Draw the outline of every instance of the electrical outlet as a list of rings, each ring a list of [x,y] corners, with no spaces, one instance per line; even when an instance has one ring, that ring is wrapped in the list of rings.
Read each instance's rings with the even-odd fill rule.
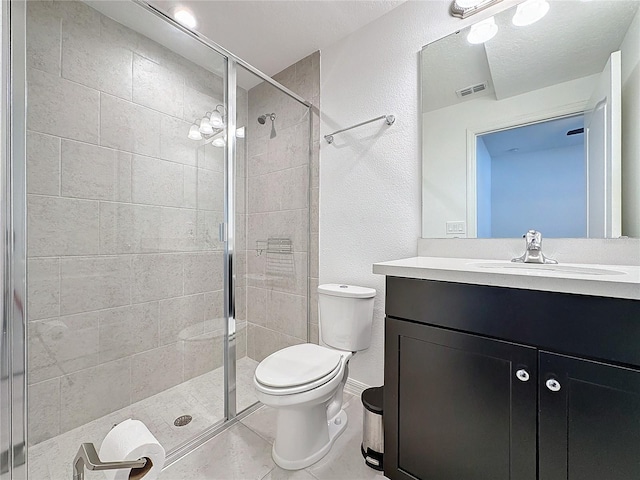
[[[449,234],[464,234],[466,231],[466,225],[464,221],[447,221],[446,224],[446,233]]]

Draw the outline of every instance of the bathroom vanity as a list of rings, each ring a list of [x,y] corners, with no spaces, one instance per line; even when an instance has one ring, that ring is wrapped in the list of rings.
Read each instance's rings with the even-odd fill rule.
[[[390,479],[459,480],[632,480],[640,476],[640,267],[559,265],[565,271],[512,266],[505,262],[420,257],[374,265],[374,273],[386,274],[385,387],[385,475]]]

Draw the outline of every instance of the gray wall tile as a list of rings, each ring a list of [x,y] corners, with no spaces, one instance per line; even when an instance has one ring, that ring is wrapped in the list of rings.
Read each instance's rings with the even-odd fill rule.
[[[184,193],[183,165],[178,164],[149,157],[137,156],[133,156],[132,168],[132,199],[134,203],[180,207],[185,204]]]
[[[161,345],[175,343],[180,340],[201,335],[204,331],[205,310],[204,303],[204,295],[193,295],[191,296],[180,297],[159,301],[159,308],[158,318],[159,326],[159,339]]]
[[[30,256],[80,255],[95,254],[99,253],[99,203],[95,201],[28,195],[28,247]]]
[[[29,321],[34,320],[59,316],[60,289],[59,262],[59,258],[32,258],[28,260],[28,309]]]
[[[28,388],[29,407],[28,418],[33,420],[28,422],[29,445],[33,445],[57,435],[60,433],[60,378],[55,378],[50,380],[31,385]]]
[[[44,135],[31,131],[27,133],[27,193],[58,196],[60,193],[60,138],[52,136]]]
[[[59,76],[60,70],[61,30],[61,20],[57,10],[53,2],[37,1],[27,2],[27,30],[29,37],[27,44],[27,65]]]
[[[182,118],[187,122],[192,123],[200,120],[207,112],[211,112],[219,105],[223,104],[222,98],[223,98],[222,92],[217,96],[208,95],[190,87],[184,87],[184,110]]]
[[[162,299],[180,296],[183,294],[183,255],[173,254],[151,254],[147,255],[134,255],[132,262],[133,277],[132,280],[132,298],[135,303]]]
[[[160,150],[160,132],[158,127],[162,117],[160,113],[113,96],[102,93],[100,97],[100,133],[101,145],[143,155],[158,157]]]
[[[184,85],[184,80],[182,75],[155,62],[135,54],[133,61],[133,102],[176,117],[182,117],[183,113]],[[158,128],[159,124],[153,127]]]
[[[93,257],[61,258],[61,281],[60,308],[62,314],[68,314],[127,305],[131,303],[131,261],[129,257],[115,256],[111,257]]]
[[[28,329],[29,347],[28,351],[29,373],[29,383],[36,383],[87,368],[98,364],[98,317],[96,313],[91,313],[31,322]]]
[[[65,376],[61,378],[61,432],[67,431],[121,408],[129,404],[131,392],[130,357],[103,364]]]
[[[184,284],[185,294],[203,293],[204,292],[220,290],[223,288],[223,256],[222,252],[210,252],[208,253],[197,253],[184,255]]]
[[[160,129],[161,133],[160,140],[160,158],[182,164],[186,165],[195,166],[197,162],[197,152],[202,142],[191,140],[187,136],[192,123],[173,117],[163,115],[161,118]]]
[[[204,374],[223,365],[223,333],[215,334],[211,331],[192,338],[181,340],[184,358],[184,379],[187,380]]]
[[[267,326],[271,329],[300,339],[306,342],[307,334],[307,299],[306,295],[294,295],[275,291],[271,291],[269,297],[267,312]]]
[[[135,402],[143,399],[165,390],[182,382],[183,378],[182,374],[183,366],[182,352],[175,343],[169,345],[136,355],[132,357],[132,385],[131,400]]]
[[[64,22],[62,36],[62,77],[98,90],[130,100],[132,95],[132,69],[133,53],[128,49],[113,43],[104,41],[100,34],[101,21],[96,15],[96,18],[83,24]]]
[[[99,104],[100,92],[50,74],[34,69],[28,69],[28,84],[29,106],[27,113],[27,125],[30,130],[86,142],[97,144],[99,137]]]
[[[224,177],[223,173],[199,168],[197,178],[197,205],[198,209],[217,211],[223,211],[224,207]]]
[[[134,305],[100,311],[98,315],[100,335],[99,342],[99,358],[102,363],[126,357],[152,349],[159,346],[158,338],[159,306],[157,302]]]
[[[115,150],[67,140],[62,140],[61,162],[62,172],[61,192],[63,196],[91,199],[119,201],[126,202],[131,201],[131,154]]]

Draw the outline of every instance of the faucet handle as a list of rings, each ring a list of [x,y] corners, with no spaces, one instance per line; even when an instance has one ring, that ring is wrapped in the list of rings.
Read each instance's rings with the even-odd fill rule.
[[[542,238],[542,233],[532,229],[527,231],[527,233],[523,236],[526,240],[526,246],[527,250],[533,249],[537,250],[541,248]]]

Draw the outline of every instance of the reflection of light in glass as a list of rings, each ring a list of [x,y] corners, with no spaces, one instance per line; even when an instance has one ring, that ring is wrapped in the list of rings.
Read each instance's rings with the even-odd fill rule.
[[[224,126],[223,112],[219,111],[221,109],[225,110],[223,105],[217,105],[214,111],[211,113],[210,120],[212,127],[217,128],[223,128]]]
[[[181,8],[174,12],[174,16],[175,20],[188,28],[192,29],[196,27],[197,23],[195,18],[191,12],[185,9]]]
[[[245,136],[245,127],[243,126],[236,129],[236,137],[239,138],[244,138]]]
[[[198,125],[193,125],[191,126],[188,134],[188,138],[194,140],[200,140],[203,138],[200,132]]]
[[[513,24],[517,26],[525,26],[533,24],[545,16],[549,10],[550,6],[546,0],[528,0],[517,6],[516,12],[512,20]]]
[[[201,120],[199,129],[200,133],[204,134],[205,135],[209,135],[213,134],[213,129],[212,125],[211,125],[208,117],[204,116]]]
[[[468,35],[467,40],[472,44],[480,44],[485,42],[491,39],[496,35],[498,30],[498,26],[496,25],[494,17],[491,17],[478,23],[473,25],[472,26]]]
[[[225,145],[225,141],[223,137],[217,137],[219,138],[215,138],[212,142],[212,145],[216,147],[224,147]]]

